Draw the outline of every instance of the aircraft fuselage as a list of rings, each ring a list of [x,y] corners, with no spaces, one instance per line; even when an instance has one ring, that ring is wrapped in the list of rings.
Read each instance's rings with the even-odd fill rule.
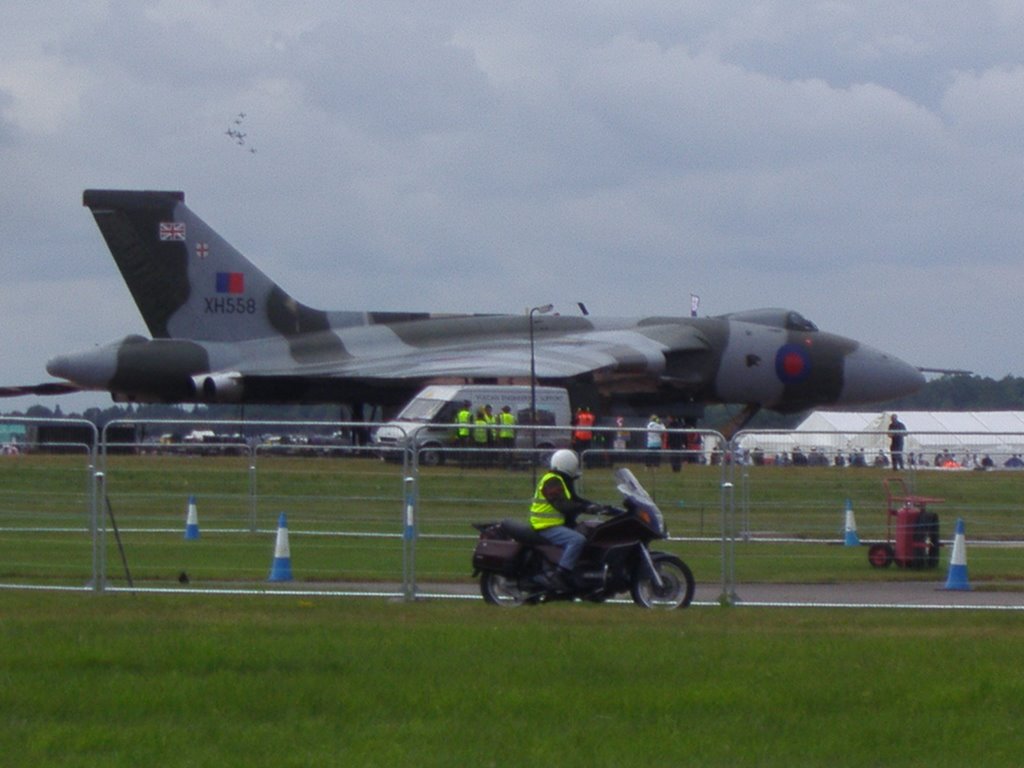
[[[318,310],[295,300],[186,206],[183,192],[86,190],[84,196],[151,334],[52,359],[46,369],[75,388],[109,390],[116,399],[133,401],[290,403],[370,401],[383,404],[401,402],[420,387],[433,382],[529,382],[534,374],[540,382],[588,390],[607,401],[655,403],[732,403],[783,410],[884,401],[916,390],[924,381],[919,371],[894,357],[842,336],[822,332],[797,312],[780,309],[751,310],[713,317],[604,318],[546,314],[537,308],[521,315],[462,315]]]

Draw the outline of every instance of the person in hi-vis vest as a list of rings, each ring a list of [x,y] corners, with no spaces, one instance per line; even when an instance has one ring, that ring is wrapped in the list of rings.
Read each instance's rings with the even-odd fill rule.
[[[575,529],[576,517],[581,513],[598,511],[603,507],[577,495],[573,483],[579,476],[580,461],[576,453],[568,449],[560,449],[553,454],[550,461],[550,470],[539,481],[530,510],[530,524],[540,535],[553,545],[564,548],[551,587],[561,591],[571,591],[572,572],[585,544],[585,537]]]

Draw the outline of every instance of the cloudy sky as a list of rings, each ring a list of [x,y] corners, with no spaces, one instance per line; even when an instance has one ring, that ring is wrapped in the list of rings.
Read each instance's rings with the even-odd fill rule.
[[[185,190],[188,205],[302,302],[327,309],[519,312],[550,301],[567,314],[582,300],[594,315],[688,314],[691,293],[701,296],[701,315],[770,305],[797,308],[824,329],[851,336],[919,365],[968,369],[985,376],[1024,375],[1018,304],[1024,283],[1024,10],[1019,2],[775,2],[636,0],[629,2],[478,2],[206,1],[8,0],[0,37],[0,384],[44,382],[50,356],[146,330],[80,195],[88,187]],[[224,134],[242,112],[245,147]],[[27,407],[34,399],[0,402],[0,409]],[[80,397],[57,400],[67,409],[83,402]]]

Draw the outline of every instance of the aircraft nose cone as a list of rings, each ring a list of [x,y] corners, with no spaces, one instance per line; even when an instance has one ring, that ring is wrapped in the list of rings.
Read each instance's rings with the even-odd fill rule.
[[[925,382],[923,374],[916,368],[894,356],[865,345],[861,345],[846,357],[844,368],[844,383],[840,400],[845,403],[866,403],[886,401],[910,394],[921,388]]]

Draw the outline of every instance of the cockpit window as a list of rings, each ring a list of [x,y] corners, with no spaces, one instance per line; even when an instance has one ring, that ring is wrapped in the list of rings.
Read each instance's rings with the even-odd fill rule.
[[[792,311],[787,314],[785,326],[787,330],[804,331],[813,332],[818,330],[816,325],[797,312]]]
[[[797,311],[779,308],[765,308],[742,311],[722,316],[731,319],[790,331],[803,332],[818,332],[818,327]]]

